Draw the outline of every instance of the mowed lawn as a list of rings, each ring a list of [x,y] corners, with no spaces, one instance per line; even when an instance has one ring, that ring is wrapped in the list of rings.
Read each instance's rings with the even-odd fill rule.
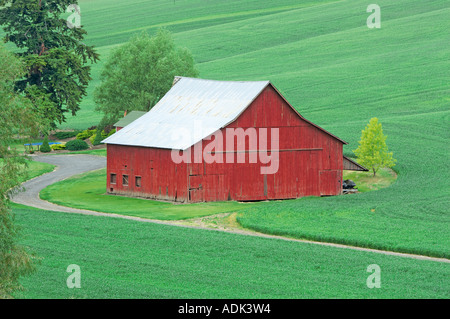
[[[448,279],[450,268],[447,263],[420,260],[278,240],[231,234],[209,230],[192,229],[138,222],[112,218],[53,212],[46,211],[14,205],[17,223],[23,228],[23,242],[41,258],[36,274],[20,279],[26,290],[15,295],[19,298],[295,298],[450,298]],[[367,267],[375,263],[381,267],[381,289],[369,289],[366,284],[368,276]],[[69,275],[66,270],[70,264],[79,265],[81,272],[81,289],[69,289],[65,283]]]
[[[176,204],[169,202],[132,198],[121,196],[106,194],[106,169],[102,169],[94,172],[85,173],[62,181],[49,186],[40,192],[40,198],[60,205],[103,212],[140,217],[149,219],[172,220],[176,220],[228,212],[235,212],[253,206],[264,204],[265,203],[241,203],[233,201],[225,202],[217,202],[193,204]]]

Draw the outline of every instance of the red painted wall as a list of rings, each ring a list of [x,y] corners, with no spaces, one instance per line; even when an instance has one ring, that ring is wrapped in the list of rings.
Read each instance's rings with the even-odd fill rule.
[[[109,193],[144,197],[164,200],[179,201],[186,201],[188,193],[187,188],[187,165],[183,163],[175,164],[171,159],[171,151],[162,149],[115,145],[107,145],[107,190]],[[116,183],[111,183],[111,174],[116,174]],[[123,180],[124,175],[128,176],[128,185],[124,185]],[[140,182],[141,186],[136,186],[136,177],[141,177]]]
[[[343,163],[342,142],[299,117],[296,113],[272,87],[268,86],[242,114],[237,120],[230,124],[227,128],[269,128],[279,128],[279,162],[277,174],[261,175],[260,167],[269,165],[260,163],[249,163],[249,152],[245,153],[246,158],[245,163],[237,163],[237,155],[233,154],[235,163],[209,163],[174,164],[171,158],[171,151],[162,149],[108,145],[108,175],[107,186],[110,193],[149,197],[150,198],[188,202],[235,200],[243,201],[250,200],[283,199],[310,196],[337,195],[341,193]],[[248,145],[238,145],[234,140],[234,149],[249,151]],[[129,185],[124,187],[121,183],[123,174],[129,175]],[[206,139],[200,142],[202,151],[211,141]],[[116,184],[110,184],[110,173],[116,174]],[[137,187],[135,183],[135,176],[141,176],[141,186]],[[218,156],[224,149],[214,149]],[[222,131],[225,138],[226,127]],[[222,145],[226,146],[226,137]]]

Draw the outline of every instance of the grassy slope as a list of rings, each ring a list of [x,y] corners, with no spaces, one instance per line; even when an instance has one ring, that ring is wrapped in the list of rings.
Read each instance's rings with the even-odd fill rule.
[[[49,172],[53,171],[55,165],[50,164],[46,163],[38,162],[31,160],[27,161],[28,166],[26,170],[26,175],[23,177],[22,182],[36,177]],[[3,159],[0,159],[0,169],[3,163]]]
[[[33,298],[446,298],[450,297],[447,282],[450,270],[447,264],[425,261],[326,247],[194,229],[189,229],[108,218],[42,211],[15,205],[16,221],[23,227],[25,234],[23,242],[42,258],[38,272],[21,280],[27,290],[16,297]],[[72,263],[81,267],[81,289],[68,289],[66,285],[67,274],[66,269]],[[381,268],[381,289],[368,289],[365,280],[371,274],[366,271],[369,264],[378,264]]]
[[[262,231],[290,236],[374,246],[381,248],[390,246],[397,250],[412,251],[441,256],[450,256],[450,243],[448,239],[448,225],[450,218],[448,213],[449,177],[446,167],[449,151],[447,142],[449,137],[448,125],[449,105],[448,70],[445,66],[448,50],[445,41],[449,24],[446,18],[450,9],[439,9],[443,3],[435,2],[438,7],[421,8],[418,2],[404,1],[395,6],[386,6],[382,28],[378,30],[369,30],[363,27],[350,29],[302,41],[297,45],[304,48],[301,60],[290,59],[289,53],[295,45],[291,44],[242,56],[249,62],[244,66],[250,69],[257,63],[269,64],[268,58],[278,53],[273,70],[288,62],[294,71],[280,76],[279,82],[295,105],[307,105],[309,108],[299,108],[303,114],[350,142],[346,152],[356,148],[360,130],[371,115],[379,117],[388,136],[388,144],[398,160],[399,177],[395,185],[385,190],[349,197],[341,197],[322,199],[300,200],[270,207],[266,206],[243,215],[240,219],[241,225]],[[294,87],[307,87],[302,97],[291,93]],[[244,63],[236,61],[236,69],[243,68]],[[328,51],[313,50],[320,46]],[[317,65],[316,61],[322,61],[323,65]],[[348,10],[353,8],[348,2]],[[296,83],[289,82],[292,77]]]
[[[55,165],[39,162],[33,161],[29,161],[28,164],[27,172],[28,172],[26,180],[34,178],[46,173],[53,171],[55,167]]]
[[[250,18],[261,17],[270,17],[272,14],[332,2],[333,0],[300,1],[296,0],[280,0],[275,3],[271,1],[249,0],[244,2],[239,0],[221,1],[216,0],[207,2],[200,0],[178,1],[174,2],[165,0],[142,1],[134,0],[130,1],[110,0],[80,0],[79,4],[82,12],[82,25],[88,32],[85,42],[89,45],[95,45],[103,62],[107,59],[112,49],[125,42],[134,34],[144,31],[155,33],[158,27],[165,27],[175,33],[197,30],[200,35],[205,28],[212,26],[221,26],[236,21],[245,21]],[[92,80],[88,88],[88,96],[84,98],[80,110],[74,118],[68,115],[68,122],[62,124],[60,128],[71,128],[84,129],[92,125],[97,125],[102,116],[94,111],[95,107],[92,96],[93,88],[100,83],[101,62],[92,66]],[[204,37],[203,45],[196,49],[200,52],[213,50],[207,44],[210,39]],[[177,43],[189,47],[193,52],[195,43],[185,43],[177,38]],[[230,43],[223,48],[232,48],[237,43]],[[203,62],[195,53],[197,62]]]

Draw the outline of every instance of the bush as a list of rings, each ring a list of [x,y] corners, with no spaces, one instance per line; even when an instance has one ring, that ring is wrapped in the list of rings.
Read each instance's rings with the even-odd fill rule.
[[[95,140],[96,139],[98,134],[93,134],[95,135],[92,135],[89,139],[92,145],[95,145],[97,144],[94,144]]]
[[[80,150],[84,150],[88,148],[89,147],[87,143],[85,141],[77,139],[76,139],[66,143],[66,149],[72,151]]]
[[[105,132],[105,135],[103,135],[104,131],[102,133],[102,137],[105,138],[109,137],[110,136],[116,132],[116,129],[112,129],[106,134]]]
[[[50,146],[48,142],[48,138],[47,135],[44,139],[43,143],[40,147],[40,152],[47,153],[47,152],[51,152],[51,150]]]
[[[75,131],[69,131],[57,132],[52,135],[57,139],[64,139],[71,138],[77,136],[77,134],[81,133],[80,129]]]
[[[115,129],[111,129],[107,134],[105,131],[106,130],[102,130],[100,137],[97,133],[93,135],[89,138],[93,146],[101,144],[101,141],[106,138],[110,136],[115,133],[116,130]]]
[[[96,131],[95,129],[91,130],[87,129],[76,135],[76,139],[80,140],[84,140],[91,137],[92,136],[96,133]]]
[[[66,149],[66,145],[64,144],[52,144],[51,147],[53,150],[62,150]]]

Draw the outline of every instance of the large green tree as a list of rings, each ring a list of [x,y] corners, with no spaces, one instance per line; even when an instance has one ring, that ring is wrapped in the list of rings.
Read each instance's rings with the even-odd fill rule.
[[[41,109],[50,120],[54,127],[66,119],[65,113],[69,112],[74,116],[79,109],[79,105],[86,91],[90,79],[90,67],[89,62],[94,63],[98,60],[98,55],[92,46],[86,45],[83,41],[86,31],[80,26],[68,25],[67,21],[62,17],[68,7],[77,4],[77,0],[0,0],[0,23],[5,33],[4,41],[14,43],[17,47],[17,55],[23,58],[26,66],[26,72],[25,76],[16,80],[15,89],[21,92],[25,92],[32,101],[43,99],[47,101],[46,107]]]
[[[176,75],[194,77],[198,76],[193,57],[188,48],[176,48],[171,32],[161,28],[155,36],[151,37],[145,32],[131,38],[129,42],[124,44],[112,52],[111,56],[105,64],[101,76],[102,83],[94,90],[94,97],[98,111],[103,112],[109,124],[123,115],[125,111],[137,110],[149,111],[170,88]]]
[[[369,123],[362,132],[361,139],[358,147],[354,152],[358,159],[358,163],[371,169],[374,177],[379,169],[385,167],[393,167],[396,161],[393,157],[393,153],[388,151],[388,148],[386,142],[387,136],[383,134],[382,125],[375,116],[369,122]]]
[[[33,270],[33,259],[26,249],[17,243],[18,229],[14,223],[14,217],[9,206],[9,200],[12,190],[18,186],[26,174],[26,161],[11,145],[17,135],[22,136],[32,135],[41,129],[40,125],[43,123],[30,100],[14,91],[14,83],[23,73],[25,68],[20,60],[0,45],[0,173],[0,298],[9,298],[12,292],[20,288],[18,280],[20,276],[27,274]],[[43,99],[34,101],[39,105],[43,104]]]

